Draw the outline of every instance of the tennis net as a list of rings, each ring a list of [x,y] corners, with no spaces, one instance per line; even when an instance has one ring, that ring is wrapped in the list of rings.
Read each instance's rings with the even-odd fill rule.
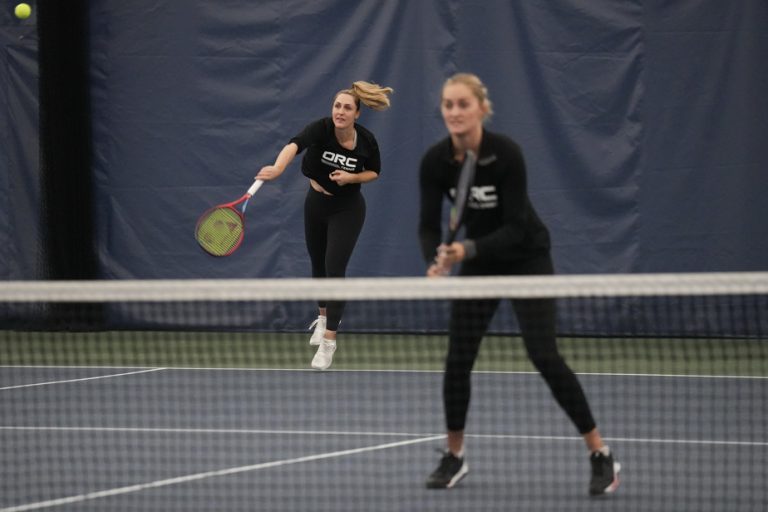
[[[723,273],[462,278],[302,279],[58,282],[6,282],[0,285],[0,512],[45,509],[70,510],[421,510],[590,510],[603,506],[619,510],[765,510],[768,499],[768,273]],[[591,470],[585,443],[528,357],[515,311],[553,298],[557,306],[556,329],[559,351],[577,375],[602,436],[622,465],[622,484],[606,505],[596,505],[586,492]],[[474,364],[465,444],[469,475],[451,490],[431,490],[424,487],[444,448],[443,376],[452,303],[463,304],[468,326],[483,315],[473,307],[501,299]],[[314,353],[307,327],[317,315],[317,300],[347,301],[331,368],[325,372],[309,369]],[[546,323],[535,308],[526,308],[529,323]]]

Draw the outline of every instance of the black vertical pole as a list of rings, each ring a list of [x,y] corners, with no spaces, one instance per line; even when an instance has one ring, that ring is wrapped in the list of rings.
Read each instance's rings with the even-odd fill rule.
[[[91,164],[91,141],[89,79],[88,0],[39,0],[36,4],[39,41],[40,147],[43,208],[42,212],[46,277],[50,279],[93,279],[97,277],[98,268],[94,236],[93,191]]]
[[[88,0],[38,0],[33,6],[37,11],[39,50],[40,153],[43,236],[44,267],[45,277],[52,280],[87,280],[99,278],[94,223],[94,200],[91,161],[92,155],[90,101]],[[102,309],[99,304],[71,303],[51,304],[48,309],[49,326],[55,329],[88,330],[102,327]]]

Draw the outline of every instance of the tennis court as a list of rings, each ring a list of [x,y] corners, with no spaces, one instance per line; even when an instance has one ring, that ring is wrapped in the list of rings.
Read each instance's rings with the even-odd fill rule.
[[[604,434],[623,464],[621,492],[606,499],[589,499],[586,490],[589,468],[584,446],[536,373],[532,373],[516,339],[500,336],[488,338],[474,374],[468,445],[469,476],[452,491],[429,491],[422,485],[444,446],[441,394],[443,336],[350,336],[331,372],[304,370],[310,350],[303,334],[124,332],[88,333],[16,333],[3,339],[0,397],[3,472],[0,510],[371,510],[525,510],[764,510],[767,498],[768,427],[764,418],[768,397],[768,363],[759,340],[564,339],[560,344],[589,395]],[[651,361],[663,361],[662,372],[650,373]]]
[[[768,511],[768,216],[766,159],[767,100],[768,2],[573,2],[511,2],[503,0],[222,1],[85,1],[34,0],[17,15],[14,1],[0,9],[0,148],[0,512],[29,510],[404,511]],[[468,358],[481,331],[487,334],[473,372],[466,445],[470,474],[453,490],[432,492],[424,487],[445,446],[444,415],[462,425]],[[462,274],[502,274],[425,280],[432,256],[466,263]],[[601,435],[622,465],[620,489],[605,499],[588,498],[591,446],[596,493],[613,490],[612,460]],[[443,365],[451,335],[450,389],[443,404]],[[445,458],[446,486],[463,473],[455,458]],[[584,387],[587,402],[555,349],[554,338]],[[461,245],[445,252],[437,246],[447,228]],[[307,326],[315,320],[318,349],[316,371]],[[485,315],[502,300],[489,326]],[[523,333],[539,374],[524,351]]]

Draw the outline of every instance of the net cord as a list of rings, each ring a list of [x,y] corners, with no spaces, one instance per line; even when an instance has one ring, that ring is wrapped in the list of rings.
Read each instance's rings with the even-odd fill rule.
[[[32,281],[6,281],[0,285],[0,302],[109,302],[236,301],[280,300],[289,301],[316,300],[403,300],[493,298],[545,298],[632,296],[734,295],[768,294],[768,272],[728,272],[723,273],[611,274],[528,276],[448,277],[433,279],[421,277],[321,279],[300,278],[240,279]]]

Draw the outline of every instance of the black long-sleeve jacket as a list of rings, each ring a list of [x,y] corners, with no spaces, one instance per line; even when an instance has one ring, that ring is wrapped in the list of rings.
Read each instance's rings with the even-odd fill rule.
[[[499,264],[510,262],[549,250],[550,246],[549,232],[535,211],[528,196],[526,169],[522,151],[514,141],[503,135],[484,130],[478,156],[476,173],[464,219],[466,244],[469,248],[468,254],[471,258],[465,263],[477,269],[487,265],[489,269],[497,269]],[[420,193],[421,205],[419,227],[419,235],[423,257],[431,263],[441,239],[442,206],[445,197],[452,201],[461,166],[453,157],[452,141],[447,137],[430,148],[423,156],[420,169]]]

